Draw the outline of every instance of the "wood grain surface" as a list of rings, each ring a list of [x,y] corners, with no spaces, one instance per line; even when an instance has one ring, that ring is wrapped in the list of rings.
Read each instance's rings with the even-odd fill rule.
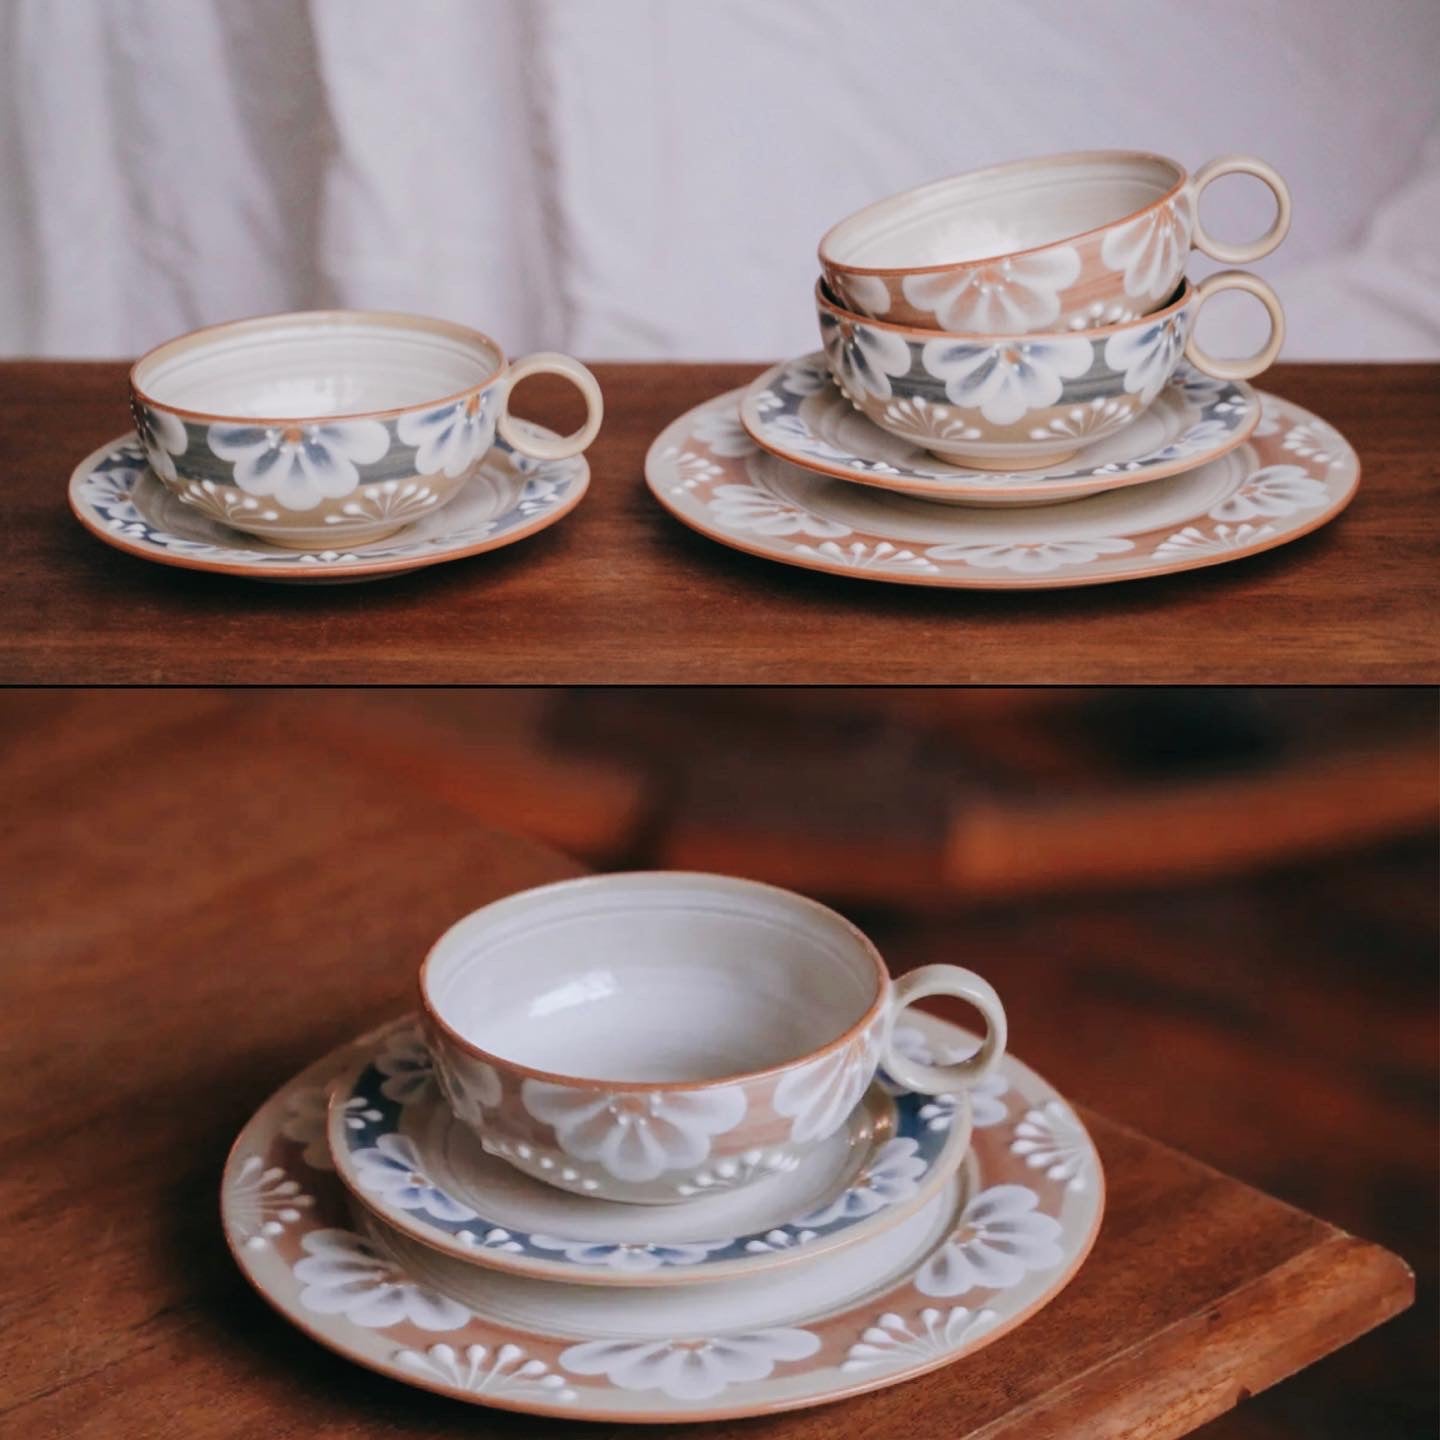
[[[656,505],[643,483],[643,458],[654,435],[682,411],[753,376],[759,366],[731,364],[603,364],[595,367],[607,397],[606,425],[590,453],[595,485],[579,510],[546,532],[504,550],[374,584],[300,589],[164,568],[111,550],[82,530],[69,513],[64,490],[74,464],[128,428],[124,365],[16,361],[0,365],[6,413],[0,443],[6,507],[0,585],[0,681],[91,683],[705,683],[1434,682],[1440,679],[1436,484],[1440,443],[1440,365],[1280,365],[1263,383],[1334,422],[1358,449],[1364,471],[1359,495],[1338,521],[1291,545],[1229,566],[1135,583],[1021,594],[939,591],[852,581],[745,556],[688,531]],[[561,428],[575,423],[579,406],[568,387],[527,380],[519,408]]]
[[[0,1042],[19,1096],[0,1116],[6,1163],[0,1174],[0,1430],[33,1440],[138,1437],[589,1435],[621,1432],[489,1413],[411,1390],[347,1364],[299,1335],[251,1294],[230,1261],[219,1231],[216,1190],[223,1157],[236,1129],[270,1091],[323,1050],[409,1005],[423,948],[454,917],[498,893],[576,872],[557,852],[495,831],[331,748],[304,708],[225,694],[50,694],[0,696],[0,782],[10,807],[0,858],[12,902],[0,917]],[[841,1406],[703,1430],[702,1434],[977,1438],[1176,1437],[1369,1329],[1410,1302],[1411,1276],[1399,1258],[1087,1110],[1107,1171],[1110,1203],[1098,1245],[1073,1284],[1028,1323],[963,1363]],[[1019,991],[1010,999],[1015,1048],[1026,1054],[1026,1002]]]

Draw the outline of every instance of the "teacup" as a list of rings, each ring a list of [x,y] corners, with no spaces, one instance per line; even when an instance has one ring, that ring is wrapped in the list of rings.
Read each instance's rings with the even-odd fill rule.
[[[791,1169],[846,1122],[882,1065],[895,1080],[928,1093],[954,1092],[983,1078],[1001,1058],[1006,1040],[1005,1012],[992,986],[971,971],[952,965],[926,965],[893,983],[875,946],[840,914],[802,896],[752,881],[682,871],[606,875],[543,886],[488,905],[455,924],[432,948],[420,972],[421,997],[437,1078],[457,1117],[478,1134],[484,1149],[532,1176],[572,1192],[622,1201],[669,1204],[718,1187],[736,1188]],[[974,1055],[945,1067],[920,1064],[891,1046],[894,1019],[909,1003],[928,995],[951,995],[971,1003],[985,1021],[986,1036]]]
[[[382,538],[451,501],[476,471],[498,434],[519,454],[538,460],[564,459],[586,448],[600,428],[604,403],[592,372],[570,357],[543,352],[509,364],[499,344],[480,332],[447,321],[387,312],[321,311],[267,316],[212,326],[166,342],[137,360],[130,377],[132,413],[151,468],[178,500],[227,525],[283,547],[309,550],[362,545]],[[567,438],[541,437],[508,415],[509,392],[523,377],[539,373],[559,374],[579,388],[588,409],[585,425]]]
[[[1278,299],[1266,283],[1245,271],[1224,271],[1194,286],[1186,280],[1168,306],[1138,319],[1087,331],[1014,336],[947,333],[867,319],[837,305],[819,282],[816,299],[821,335],[832,376],[852,405],[883,431],[951,462],[983,470],[1027,470],[1063,462],[1087,446],[1124,428],[1156,399],[1183,356],[1198,369],[1219,379],[1248,379],[1272,364],[1284,340],[1284,316]],[[1272,328],[1264,346],[1250,358],[1222,359],[1204,353],[1192,334],[1195,315],[1213,295],[1234,288],[1257,296],[1269,313]]]
[[[1165,303],[1181,279],[1192,247],[1228,265],[1250,264],[1273,251],[1289,230],[1290,198],[1282,178],[1262,160],[1241,156],[1220,156],[1190,177],[1180,163],[1163,156],[1136,151],[1091,151],[1026,160],[951,177],[880,200],[837,223],[822,239],[819,250],[822,274],[840,303],[858,314],[899,324],[956,332],[1017,334],[1088,328],[1134,319]],[[1249,244],[1222,243],[1205,231],[1198,218],[1199,195],[1215,178],[1236,173],[1258,177],[1273,191],[1278,211],[1269,232]]]

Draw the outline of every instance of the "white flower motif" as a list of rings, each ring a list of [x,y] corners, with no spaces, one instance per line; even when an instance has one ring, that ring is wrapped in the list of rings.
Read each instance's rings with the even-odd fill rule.
[[[439,1343],[422,1352],[409,1349],[399,1349],[392,1355],[395,1362],[419,1376],[436,1381],[445,1387],[476,1395],[487,1394],[520,1399],[541,1396],[548,1401],[571,1402],[578,1393],[546,1364],[535,1358],[527,1358],[523,1349],[509,1342],[492,1351],[483,1345],[469,1345],[460,1353],[448,1344]]]
[[[281,1126],[281,1133],[287,1138],[304,1146],[303,1159],[311,1168],[328,1171],[334,1169],[327,1138],[327,1114],[330,1085],[326,1084],[299,1087],[289,1094],[285,1102],[286,1117]],[[357,1096],[345,1102],[347,1128],[358,1129],[366,1122],[381,1119],[380,1113]]]
[[[767,1232],[762,1236],[748,1240],[744,1247],[747,1252],[756,1253],[769,1253],[801,1247],[813,1240],[817,1232],[811,1229],[788,1230],[783,1228],[776,1228]]]
[[[1188,312],[1183,309],[1159,321],[1142,327],[1127,328],[1110,336],[1104,346],[1104,363],[1113,371],[1124,374],[1124,387],[1127,392],[1139,394],[1142,404],[1148,405],[1159,393],[1173,372],[1183,351],[1187,332]]]
[[[682,1091],[652,1091],[611,1094],[527,1079],[522,1086],[522,1102],[531,1116],[553,1128],[562,1150],[576,1158],[599,1163],[612,1177],[632,1183],[654,1180],[667,1170],[686,1169],[703,1163],[710,1153],[712,1137],[732,1130],[746,1114],[746,1092],[737,1085]]]
[[[372,522],[376,520],[413,518],[435,507],[439,502],[440,496],[428,485],[391,479],[362,489],[356,499],[346,502],[337,513],[327,513],[324,518],[326,526],[341,526]]]
[[[294,1264],[293,1273],[303,1287],[299,1299],[306,1308],[322,1314],[342,1314],[358,1326],[379,1329],[407,1322],[427,1331],[457,1330],[471,1319],[471,1310],[450,1298],[407,1277],[402,1269],[358,1235],[342,1229],[324,1229],[305,1236],[301,1242],[306,1255]]]
[[[868,395],[887,400],[892,394],[891,379],[906,375],[913,364],[910,347],[902,337],[889,331],[838,319],[828,311],[822,310],[820,316],[822,341],[832,374],[842,390],[855,399]]]
[[[909,1137],[897,1137],[886,1141],[871,1160],[840,1195],[827,1203],[803,1214],[796,1221],[798,1225],[817,1227],[827,1225],[841,1219],[852,1220],[863,1218],[908,1199],[914,1195],[927,1170],[927,1163],[917,1154],[919,1142]]]
[[[1210,518],[1227,521],[1243,521],[1261,517],[1284,517],[1303,510],[1317,507],[1325,502],[1328,492],[1323,482],[1310,476],[1304,468],[1286,463],[1261,467],[1247,478],[1233,494],[1209,511]]]
[[[1064,1181],[1068,1191],[1079,1192],[1088,1187],[1091,1164],[1091,1150],[1088,1138],[1074,1113],[1060,1100],[1053,1099],[1027,1112],[1016,1128],[1010,1152],[1025,1158],[1025,1162],[1031,1169],[1041,1169],[1049,1180]]]
[[[772,1104],[778,1114],[791,1119],[790,1139],[796,1144],[824,1139],[839,1129],[855,1108],[874,1076],[877,1066],[877,1040],[871,1027],[854,1041],[783,1075],[774,1090]]]
[[[232,464],[234,482],[251,495],[273,496],[282,508],[302,512],[316,508],[326,499],[340,499],[352,493],[361,482],[357,464],[371,464],[383,458],[390,446],[390,435],[384,424],[373,420],[334,421],[313,424],[253,425],[216,424],[209,427],[206,438],[213,453]]]
[[[128,466],[113,466],[109,468],[94,471],[85,478],[83,485],[85,499],[92,505],[106,508],[108,520],[140,524],[142,518],[131,497],[142,476],[141,470]]]
[[[907,399],[893,400],[884,408],[884,418],[890,424],[911,434],[927,438],[954,440],[978,439],[983,432],[946,406],[937,405],[918,395]]]
[[[923,1294],[946,1297],[964,1294],[973,1288],[1004,1289],[1019,1284],[1029,1272],[1053,1268],[1064,1258],[1058,1242],[1062,1228],[1057,1220],[1037,1210],[1038,1196],[1026,1186],[1003,1184],[983,1190],[968,1201],[957,1226],[944,1245],[923,1263],[915,1278],[916,1288]]]
[[[1020,337],[1006,343],[970,342],[947,338],[925,343],[921,361],[928,374],[943,382],[948,400],[963,408],[979,408],[983,417],[994,426],[1013,425],[1031,410],[1052,406],[1061,400],[1065,381],[1087,374],[1094,359],[1091,342],[1078,336],[1067,336],[1033,342]]]
[[[577,1264],[605,1268],[627,1273],[645,1273],[664,1268],[689,1266],[703,1262],[710,1253],[733,1245],[733,1239],[672,1244],[629,1242],[590,1242],[566,1240],[537,1234],[531,1236],[531,1243],[537,1248],[562,1252],[567,1259]]]
[[[299,1220],[303,1210],[314,1206],[313,1198],[302,1191],[300,1184],[288,1176],[282,1167],[267,1167],[259,1156],[252,1154],[245,1158],[228,1186],[227,1207],[234,1232],[248,1250],[263,1249],[290,1224]]]
[[[803,510],[783,500],[769,491],[754,485],[728,484],[715,487],[708,502],[718,523],[738,531],[752,531],[771,536],[801,534],[822,538],[843,536],[851,533],[850,527]]]
[[[891,309],[891,297],[886,283],[878,276],[847,274],[835,277],[836,287],[847,308],[860,313],[875,316],[883,316]]]
[[[1104,555],[1121,554],[1134,549],[1133,541],[1117,538],[1102,538],[1090,540],[1003,543],[986,545],[950,544],[928,548],[927,553],[932,559],[960,561],[983,569],[1002,569],[1024,574],[1048,573],[1065,567],[1089,563]]]
[[[468,473],[489,449],[494,439],[491,397],[494,391],[486,389],[432,410],[403,414],[396,422],[396,437],[404,444],[416,447],[415,466],[419,474],[428,475],[443,471],[447,477],[456,478]]]
[[[577,1375],[605,1375],[612,1384],[629,1391],[659,1390],[677,1400],[701,1400],[719,1394],[731,1383],[756,1381],[768,1378],[778,1364],[810,1358],[820,1349],[820,1338],[808,1331],[796,1328],[774,1328],[694,1339],[596,1340],[573,1345],[559,1355],[559,1366]]]
[[[937,572],[939,568],[927,559],[908,549],[899,549],[886,540],[870,545],[856,540],[842,547],[834,541],[826,540],[818,546],[797,545],[795,553],[828,560],[856,569],[907,569],[925,572]]]
[[[736,1155],[723,1157],[709,1166],[694,1173],[676,1185],[676,1193],[683,1196],[739,1188],[760,1177],[790,1172],[798,1168],[800,1157],[793,1151],[782,1147],[769,1150],[755,1148]]]
[[[971,1103],[971,1124],[974,1129],[988,1128],[1001,1123],[1008,1117],[1008,1108],[1003,1099],[1008,1090],[1008,1083],[1000,1073],[994,1072],[965,1091]],[[962,1099],[958,1093],[945,1093],[931,1096],[919,1109],[919,1116],[926,1124],[928,1130],[949,1132]]]
[[[1127,421],[1137,408],[1138,402],[1124,397],[1107,397],[1101,396],[1069,408],[1049,420],[1044,426],[1034,428],[1029,432],[1032,440],[1046,440],[1056,438],[1089,440],[1111,432]]]
[[[941,330],[979,334],[1019,334],[1051,328],[1061,313],[1060,295],[1076,281],[1082,268],[1078,253],[1072,246],[1053,246],[1033,254],[1016,255],[968,266],[959,274],[908,275],[901,284],[904,295],[915,308],[934,314]]]
[[[1199,421],[1168,444],[1153,453],[1146,459],[1164,461],[1207,450],[1221,441],[1232,432],[1232,426],[1223,419],[1212,418]]]
[[[1221,380],[1195,369],[1186,362],[1178,365],[1169,382],[1171,387],[1181,392],[1184,398],[1201,409],[1207,409],[1233,388],[1234,382]]]
[[[1246,523],[1234,526],[1222,523],[1215,525],[1212,534],[1207,535],[1195,526],[1187,526],[1158,545],[1154,552],[1156,556],[1198,556],[1208,554],[1222,554],[1247,547],[1276,533],[1273,526]]]
[[[442,1053],[435,1066],[435,1078],[442,1093],[458,1116],[472,1125],[484,1124],[484,1112],[495,1108],[501,1103],[503,1088],[499,1073],[488,1063],[469,1057],[458,1060]]]
[[[831,382],[831,376],[826,365],[811,361],[800,361],[787,366],[780,379],[781,388],[789,394],[803,398],[823,391]]]
[[[1182,191],[1166,204],[1154,207],[1127,224],[1110,229],[1101,244],[1102,262],[1112,270],[1123,271],[1126,294],[1156,300],[1165,298],[1178,282],[1189,256],[1191,240],[1193,210],[1188,194]]]
[[[1318,421],[1309,421],[1296,424],[1288,430],[1282,443],[1282,449],[1304,459],[1312,459],[1326,465],[1334,464],[1338,459],[1340,438],[1330,426]]]
[[[132,408],[140,441],[151,469],[164,480],[173,481],[177,479],[177,471],[172,457],[184,454],[188,447],[188,433],[184,424],[178,417],[168,412],[137,403]]]
[[[1260,398],[1261,402],[1261,419],[1252,433],[1254,438],[1263,438],[1277,433],[1286,419],[1282,402],[1276,397],[1267,393],[1262,393]]]
[[[376,1068],[387,1077],[381,1086],[381,1093],[398,1104],[409,1105],[426,1095],[434,1081],[433,1059],[419,1026],[411,1023],[393,1031],[384,1037],[380,1051],[375,1060]]]
[[[521,1253],[525,1248],[523,1244],[515,1239],[510,1232],[500,1227],[493,1227],[479,1235],[467,1228],[456,1232],[455,1238],[468,1248],[494,1250],[510,1253]]]
[[[845,1373],[880,1368],[892,1368],[958,1354],[969,1339],[993,1325],[999,1316],[990,1308],[973,1311],[961,1305],[945,1311],[932,1308],[924,1308],[909,1322],[894,1312],[886,1312],[862,1332],[861,1339],[850,1347],[839,1368]]]
[[[423,1211],[443,1221],[462,1221],[475,1218],[476,1211],[452,1197],[428,1175],[424,1162],[412,1140],[407,1136],[391,1133],[379,1137],[374,1146],[355,1150],[352,1155],[361,1188],[402,1209]]]
[[[714,409],[703,413],[694,420],[691,433],[717,455],[736,458],[754,453],[759,448],[744,427],[736,413],[727,409]]]

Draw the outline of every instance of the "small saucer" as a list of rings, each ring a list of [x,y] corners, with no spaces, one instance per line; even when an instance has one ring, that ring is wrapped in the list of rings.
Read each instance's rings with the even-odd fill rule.
[[[507,546],[555,523],[578,504],[589,485],[589,468],[583,456],[542,463],[518,455],[499,440],[457,496],[441,509],[428,511],[388,538],[369,545],[306,553],[280,547],[226,525],[170,494],[150,470],[134,432],[101,447],[78,465],[69,480],[70,506],[82,525],[107,544],[137,556],[166,565],[270,581],[331,584],[382,578]],[[422,504],[424,487],[387,482],[394,489],[368,499],[399,516]],[[528,432],[549,439],[554,432],[526,423]]]
[[[941,504],[853,484],[784,461],[758,447],[739,421],[740,390],[715,397],[674,420],[653,442],[646,460],[646,480],[655,498],[681,522],[727,546],[779,562],[861,579],[950,588],[1035,589],[1110,583],[1222,564],[1271,549],[1307,534],[1341,513],[1356,491],[1361,467],[1354,450],[1332,426],[1294,403],[1261,393],[1262,418],[1248,441],[1214,461],[1153,482],[1047,506],[982,508]]]
[[[1059,1293],[1083,1264],[1098,1230],[1105,1200],[1101,1161],[1082,1122],[1050,1085],[1009,1054],[975,1097],[974,1137],[960,1171],[900,1224],[816,1261],[712,1285],[614,1289],[499,1274],[417,1243],[365,1212],[352,1218],[347,1193],[330,1171],[323,1098],[334,1079],[373,1052],[373,1037],[322,1057],[263,1104],[237,1137],[222,1179],[222,1222],[236,1263],[262,1297],[297,1327],[344,1357],[392,1378],[468,1402],[540,1415],[620,1422],[713,1420],[804,1408],[889,1386],[972,1354],[1026,1320]],[[975,1038],[942,1021],[911,1013],[904,1043],[941,1061],[974,1048]],[[953,1106],[938,1098],[921,1108],[921,1119],[936,1130],[953,1121]]]
[[[1163,478],[1215,460],[1244,442],[1260,421],[1259,395],[1245,382],[1214,380],[1182,362],[1157,400],[1123,430],[1088,446],[1062,465],[1013,473],[982,471],[945,463],[920,447],[927,416],[922,402],[903,402],[916,427],[917,443],[911,444],[887,433],[855,409],[832,380],[822,351],[777,364],[754,381],[740,399],[740,421],[752,439],[775,456],[817,473],[939,502],[989,506],[1038,504],[1072,499]],[[1103,402],[1076,405],[1061,422],[1077,444],[1095,421],[1106,419]]]
[[[480,1140],[456,1118],[438,1091],[418,1023],[409,1017],[381,1035],[365,1060],[337,1083],[329,1103],[328,1138],[334,1167],[357,1199],[397,1230],[438,1250],[483,1267],[573,1283],[647,1286],[728,1279],[809,1258],[887,1229],[924,1204],[957,1169],[970,1141],[968,1101],[944,1128],[931,1128],[924,1114],[934,1098],[876,1082],[844,1128],[798,1165],[734,1190],[745,1161],[717,1164],[705,1191],[676,1206],[639,1206],[573,1194],[531,1178],[485,1150]],[[766,1157],[757,1151],[751,1163],[763,1167]]]

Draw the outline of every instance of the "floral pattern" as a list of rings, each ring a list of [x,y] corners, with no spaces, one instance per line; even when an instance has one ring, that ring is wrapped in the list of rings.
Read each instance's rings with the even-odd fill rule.
[[[259,1156],[252,1154],[245,1158],[230,1184],[227,1197],[233,1231],[243,1245],[252,1250],[264,1249],[290,1225],[300,1220],[303,1211],[313,1206],[315,1200],[280,1166],[267,1166]]]
[[[422,1098],[434,1083],[434,1068],[432,1056],[418,1024],[409,1024],[391,1031],[384,1037],[374,1063],[386,1078],[380,1089],[383,1096],[402,1105],[411,1104]]]
[[[287,1103],[287,1115],[281,1131],[288,1138],[302,1145],[304,1162],[315,1169],[334,1170],[327,1137],[329,1085],[301,1087],[292,1092]],[[354,1129],[369,1119],[379,1119],[379,1113],[359,1099],[349,1099],[344,1107],[346,1125]]]
[[[966,1204],[958,1225],[944,1245],[923,1264],[916,1277],[916,1289],[927,1295],[939,1297],[959,1296],[977,1288],[1002,1290],[1019,1284],[1028,1273],[1058,1265],[1064,1258],[1058,1242],[1062,1227],[1055,1218],[1038,1210],[1038,1195],[1028,1187],[1004,1183],[981,1191]]]
[[[1193,525],[1185,527],[1158,545],[1155,553],[1160,556],[1174,555],[1181,556],[1221,555],[1248,548],[1276,533],[1273,526],[1246,523],[1238,525],[1219,523],[1209,535]]]
[[[1044,541],[1020,543],[933,546],[926,553],[933,559],[958,560],[983,569],[1002,569],[1024,574],[1048,573],[1066,567],[1092,562],[1101,556],[1125,553],[1135,548],[1132,541],[1116,537],[1079,541]]]
[[[209,447],[218,457],[231,463],[234,483],[251,495],[273,497],[283,509],[299,512],[315,509],[326,499],[341,499],[356,490],[360,483],[359,464],[372,464],[385,455],[390,446],[389,430],[374,419],[264,426],[213,424],[206,430]]]
[[[878,1062],[877,1040],[872,1027],[854,1041],[782,1075],[773,1094],[772,1104],[776,1113],[791,1120],[790,1140],[798,1144],[824,1139],[838,1130],[852,1112],[874,1076]]]
[[[455,1112],[473,1126],[483,1123],[485,1111],[493,1109],[502,1102],[503,1088],[500,1076],[493,1066],[472,1057],[459,1061],[453,1057],[435,1065],[435,1078],[443,1094]]]
[[[976,334],[1015,334],[1050,329],[1061,315],[1060,295],[1078,279],[1082,265],[1077,251],[1071,246],[1052,246],[1037,252],[1011,256],[968,267],[961,272],[906,276],[901,291],[912,306],[935,316],[937,329]]]
[[[492,412],[497,391],[492,387],[431,410],[403,414],[396,422],[396,436],[402,443],[415,447],[414,467],[422,475],[441,473],[453,479],[465,475],[475,467],[494,442],[495,424]]]
[[[584,1266],[602,1267],[627,1273],[646,1273],[667,1267],[696,1265],[703,1262],[710,1253],[726,1248],[734,1243],[732,1239],[677,1244],[593,1242],[558,1239],[537,1234],[531,1237],[533,1245],[542,1249],[560,1251],[571,1261]]]
[[[710,503],[719,522],[737,530],[773,535],[802,534],[821,538],[845,536],[851,533],[849,527],[834,521],[807,513],[780,500],[771,492],[754,485],[727,484],[715,487]]]
[[[887,1141],[846,1190],[829,1202],[802,1215],[796,1223],[802,1226],[826,1226],[837,1220],[864,1217],[907,1200],[917,1193],[920,1181],[928,1169],[926,1161],[917,1154],[919,1146],[913,1138],[903,1137]]]
[[[1017,1126],[1011,1148],[1012,1153],[1023,1157],[1030,1168],[1042,1170],[1049,1180],[1063,1182],[1068,1190],[1081,1191],[1090,1183],[1091,1150],[1088,1138],[1073,1111],[1060,1100],[1050,1100],[1028,1111]]]
[[[1018,340],[995,343],[973,342],[945,339],[927,342],[922,349],[923,368],[942,384],[949,401],[962,408],[978,408],[985,419],[997,427],[1015,424],[1031,411],[1059,403],[1066,381],[1088,373],[1093,360],[1091,341],[1078,337],[1060,337],[1041,341]]]
[[[886,1312],[862,1332],[861,1338],[850,1347],[840,1367],[842,1371],[853,1373],[916,1363],[924,1364],[955,1352],[976,1335],[992,1327],[999,1316],[991,1309],[972,1310],[959,1305],[946,1311],[926,1307],[908,1321],[895,1312]]]
[[[1193,207],[1188,193],[1183,191],[1164,204],[1153,207],[1127,224],[1111,228],[1101,244],[1101,259],[1110,269],[1123,272],[1126,293],[1150,301],[1163,300],[1178,284],[1189,257],[1193,224]]]
[[[177,472],[173,457],[185,454],[188,448],[189,439],[186,427],[178,417],[166,411],[154,409],[142,403],[134,403],[132,409],[140,442],[150,467],[164,480],[173,481],[177,480]]]
[[[603,1375],[613,1384],[625,1390],[658,1390],[677,1400],[703,1400],[719,1394],[731,1384],[766,1379],[778,1365],[809,1358],[820,1349],[820,1339],[806,1329],[772,1328],[696,1339],[654,1340],[596,1340],[570,1346],[559,1357],[560,1366],[576,1375]]]
[[[907,548],[900,548],[884,541],[872,545],[857,541],[842,545],[828,540],[815,547],[799,546],[797,553],[812,554],[852,568],[861,569],[875,568],[906,569],[933,572],[937,569],[933,562]]]
[[[715,411],[702,416],[695,427],[694,435],[715,454],[732,457],[739,457],[754,453],[758,447],[736,415],[721,411]]]
[[[318,1314],[343,1315],[354,1324],[369,1328],[383,1328],[407,1322],[427,1331],[457,1330],[471,1319],[471,1311],[448,1296],[408,1278],[399,1264],[385,1256],[359,1235],[340,1229],[324,1229],[307,1234],[301,1242],[305,1254],[293,1267],[294,1278],[301,1283],[300,1303]]]
[[[746,1111],[745,1091],[739,1086],[712,1087],[693,1091],[651,1091],[640,1097],[587,1090],[532,1079],[525,1081],[520,1094],[529,1115],[554,1129],[558,1143],[569,1156],[600,1164],[609,1175],[631,1184],[654,1180],[669,1169],[687,1169],[701,1164],[709,1155],[712,1138],[738,1126]]]
[[[964,1096],[970,1101],[972,1129],[987,1128],[1004,1122],[1008,1116],[1008,1106],[1004,1098],[1009,1092],[1009,1083],[1002,1069],[997,1069],[977,1082],[965,1088]],[[959,1063],[974,1054],[978,1046],[971,1044],[935,1050],[921,1031],[912,1026],[897,1026],[891,1037],[892,1048],[905,1057],[920,1065],[947,1065]],[[917,1113],[929,1131],[947,1131],[952,1128],[962,1097],[956,1093],[943,1093],[926,1097]]]
[[[1259,517],[1283,517],[1324,504],[1328,494],[1326,483],[1313,477],[1303,467],[1286,464],[1276,464],[1263,467],[1250,475],[1238,489],[1209,512],[1212,518],[1230,522],[1251,520]]]
[[[1125,392],[1140,395],[1141,405],[1148,405],[1168,382],[1184,349],[1188,328],[1188,310],[1182,309],[1144,328],[1131,327],[1118,331],[1106,340],[1104,348],[1104,363],[1116,372],[1123,372]]]
[[[867,394],[886,400],[892,395],[891,379],[907,374],[911,367],[911,349],[904,339],[890,331],[838,319],[825,310],[820,315],[822,343],[836,381],[842,389],[853,395]]]
[[[503,1344],[493,1349],[484,1345],[472,1344],[459,1351],[447,1344],[439,1343],[422,1352],[409,1349],[398,1349],[393,1356],[398,1364],[425,1380],[475,1396],[492,1395],[518,1399],[539,1395],[550,1401],[573,1402],[578,1394],[563,1378],[539,1359],[528,1357],[522,1348],[513,1344]]]
[[[451,1196],[426,1173],[425,1164],[410,1136],[392,1134],[381,1135],[374,1146],[355,1150],[352,1157],[362,1188],[403,1209],[425,1211],[441,1220],[462,1221],[476,1218],[474,1210]]]

